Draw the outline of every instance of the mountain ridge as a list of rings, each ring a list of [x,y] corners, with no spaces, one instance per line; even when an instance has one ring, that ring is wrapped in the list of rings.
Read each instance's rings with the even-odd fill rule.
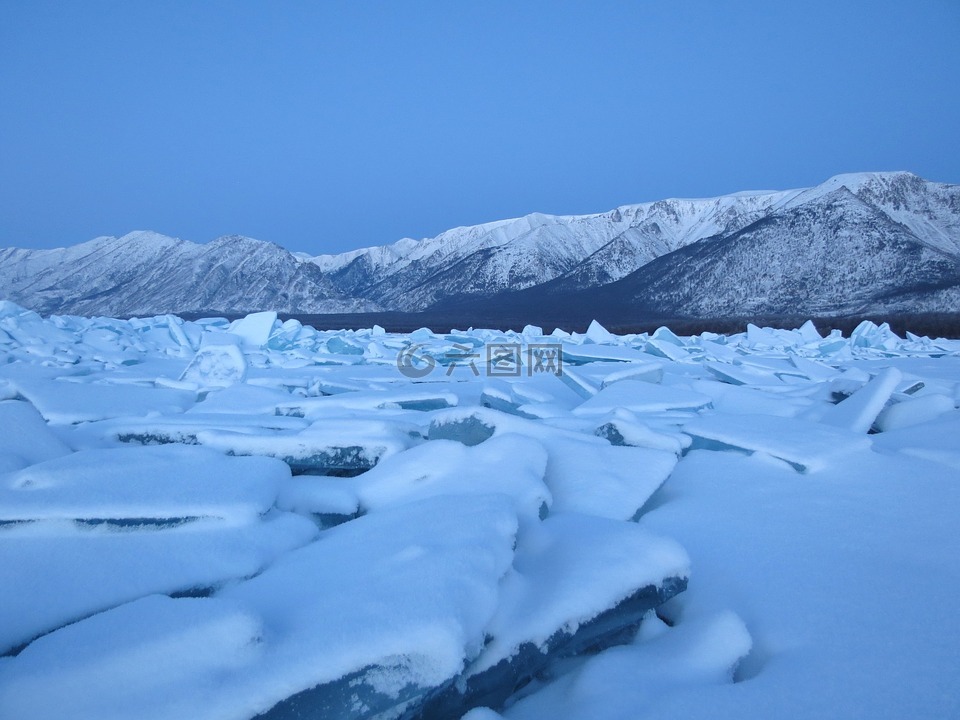
[[[616,303],[634,311],[739,314],[803,307],[860,310],[890,306],[958,310],[960,274],[960,185],[930,182],[908,172],[841,174],[811,188],[781,191],[747,191],[710,198],[676,198],[622,206],[590,215],[548,215],[541,213],[448,230],[434,237],[317,256],[293,253],[273,243],[235,235],[200,244],[141,230],[119,237],[103,236],[80,244],[51,250],[0,249],[0,295],[42,313],[116,315],[247,311],[269,309],[291,313],[418,312],[429,308],[494,307],[500,302]],[[749,268],[762,266],[769,277],[758,281]],[[833,266],[846,268],[842,277],[829,272]],[[831,282],[814,282],[814,269]],[[883,261],[866,262],[871,252]]]

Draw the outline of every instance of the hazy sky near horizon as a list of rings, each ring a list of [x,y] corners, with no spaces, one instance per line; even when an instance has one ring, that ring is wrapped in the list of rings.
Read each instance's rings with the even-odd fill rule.
[[[932,180],[960,183],[960,2],[953,0],[902,2],[617,2],[517,1],[453,2],[189,2],[0,0],[0,246],[55,247],[144,228],[202,243],[224,234],[244,234],[312,255],[435,235],[445,229],[538,212],[565,214],[600,212],[620,205],[664,198],[710,196],[750,189],[782,189],[814,185],[841,171],[909,170]]]

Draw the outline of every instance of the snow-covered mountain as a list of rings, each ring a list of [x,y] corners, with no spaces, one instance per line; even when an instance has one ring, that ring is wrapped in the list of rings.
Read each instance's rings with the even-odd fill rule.
[[[303,261],[278,245],[238,236],[224,236],[206,244],[197,244],[146,231],[136,231],[119,238],[105,236],[68,248],[46,250],[0,249],[0,295],[42,313],[93,315],[149,315],[174,312],[233,312],[269,308],[281,311],[314,313],[375,310],[374,303],[345,296],[316,265]]]
[[[273,244],[231,235],[202,246],[148,232],[95,240],[70,248],[54,250],[0,249],[0,295],[44,313],[132,314],[270,309],[299,313],[422,310],[429,308],[528,302],[616,303],[630,309],[687,315],[804,312],[854,312],[869,309],[960,310],[960,186],[929,182],[908,172],[841,174],[811,189],[740,193],[708,199],[673,199],[619,207],[609,212],[582,216],[553,216],[536,213],[520,218],[449,230],[436,237],[313,257],[289,252]]]

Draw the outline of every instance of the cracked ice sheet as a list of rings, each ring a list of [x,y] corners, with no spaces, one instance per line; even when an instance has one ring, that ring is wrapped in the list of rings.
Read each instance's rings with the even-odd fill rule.
[[[84,382],[61,379],[53,380],[23,379],[12,381],[20,393],[36,407],[46,420],[52,424],[67,424],[129,416],[145,416],[152,412],[181,412],[193,405],[197,398],[195,392],[162,388]]]
[[[615,446],[603,438],[562,429],[486,408],[460,408],[435,413],[429,431],[431,442],[439,438],[463,440],[465,428],[474,427],[479,434],[464,439],[472,445],[483,439],[514,433],[537,439],[546,449],[548,456],[545,481],[553,497],[552,512],[577,512],[621,520],[630,520],[669,475],[676,462],[676,455],[671,451],[637,447]]]
[[[741,619],[729,610],[705,618],[691,621],[671,630],[651,612],[646,616],[637,639],[632,645],[610,648],[535,694],[519,701],[501,716],[511,720],[541,720],[545,718],[564,718],[570,720],[615,720],[621,718],[655,717],[644,711],[657,705],[661,697],[731,683],[735,666],[750,650],[751,638]],[[710,717],[707,713],[693,717]]]
[[[767,454],[792,464],[801,472],[822,470],[843,456],[869,448],[872,444],[868,437],[852,431],[794,418],[766,415],[713,413],[684,424],[683,430],[694,439],[693,447],[701,446]]]
[[[492,638],[469,671],[469,676],[481,672],[515,653],[521,643],[530,642],[541,648],[560,628],[574,633],[579,625],[612,608],[642,587],[662,585],[669,578],[686,578],[689,574],[689,559],[683,548],[671,540],[654,535],[634,524],[574,513],[555,514],[542,522],[521,524],[513,568],[503,580],[500,604],[487,629]]]
[[[0,527],[0,587],[6,596],[0,606],[0,652],[86,616],[152,593],[169,593],[213,586],[229,580],[252,576],[277,557],[312,540],[318,531],[313,523],[294,514],[276,513],[261,521],[236,525],[208,518],[165,529],[114,528],[106,526],[82,527],[66,521],[48,521]]]
[[[186,599],[157,603],[144,601],[119,608],[53,633],[15,658],[0,663],[0,699],[24,718],[62,717],[63,708],[83,707],[90,718],[183,718],[183,707],[190,707],[189,717],[246,720],[296,693],[378,664],[380,685],[434,687],[454,677],[483,646],[483,631],[496,608],[499,581],[510,566],[518,520],[504,497],[476,496],[468,506],[449,498],[437,498],[376,513],[325,532],[319,541],[289,553],[255,578],[227,588],[209,602]],[[193,610],[210,610],[208,620],[218,623],[239,613],[243,621],[216,635],[208,650],[207,623],[197,626]],[[137,667],[162,668],[158,683],[145,681]],[[116,682],[134,657],[133,684]],[[177,670],[179,658],[188,658],[189,673]],[[255,637],[262,639],[251,652],[243,651]]]
[[[383,459],[409,448],[419,437],[419,427],[409,423],[362,416],[351,418],[330,418],[315,420],[310,426],[298,431],[267,431],[254,429],[230,430],[213,429],[197,431],[197,443],[232,455],[259,455],[283,460],[296,472],[312,472],[318,474],[339,470],[365,470],[374,466]]]
[[[536,440],[515,434],[504,434],[471,448],[450,440],[435,440],[389,457],[369,471],[355,478],[339,478],[333,483],[309,476],[292,477],[284,483],[278,502],[279,507],[300,512],[350,515],[359,512],[367,512],[439,495],[471,496],[496,493],[509,497],[518,513],[536,518],[552,503],[552,496],[543,481],[548,452]]]
[[[212,449],[167,445],[154,447],[130,447],[84,450],[40,463],[0,477],[0,521],[46,519],[171,519],[213,517],[239,522],[254,520],[273,506],[281,481],[290,476],[287,466],[271,457],[244,458],[226,457]]]
[[[956,692],[960,622],[955,603],[960,589],[960,541],[956,532],[956,517],[960,516],[960,487],[955,470],[869,451],[857,452],[798,482],[793,472],[766,458],[697,450],[683,459],[660,495],[658,508],[644,515],[640,526],[671,536],[688,550],[694,566],[688,591],[667,605],[679,631],[687,622],[699,622],[722,608],[732,608],[743,620],[755,644],[739,673],[743,683],[682,688],[630,713],[630,718],[837,718],[960,718],[960,697]]]

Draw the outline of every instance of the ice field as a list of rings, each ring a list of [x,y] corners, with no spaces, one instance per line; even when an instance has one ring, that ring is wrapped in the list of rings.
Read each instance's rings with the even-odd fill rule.
[[[387,333],[380,329],[321,332],[262,312],[237,321],[42,317],[10,303],[0,303],[0,718],[182,719],[393,718],[545,719],[682,718],[960,718],[960,341],[894,335],[887,327],[864,323],[849,337],[820,334],[811,323],[793,331],[751,327],[743,335],[678,337],[663,327],[653,334],[614,336],[595,323],[585,334],[491,331]]]

